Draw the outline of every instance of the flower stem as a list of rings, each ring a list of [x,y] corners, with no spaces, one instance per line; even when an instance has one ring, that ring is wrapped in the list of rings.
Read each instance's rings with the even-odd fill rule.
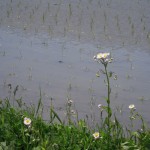
[[[108,150],[109,150],[110,144],[110,122],[111,114],[110,101],[110,91],[111,93],[110,86],[110,82],[108,73],[107,68],[107,64],[104,64],[106,78],[107,80],[107,103],[108,115],[108,119],[107,117],[108,121],[107,123],[108,127],[108,140],[107,138],[108,142]]]

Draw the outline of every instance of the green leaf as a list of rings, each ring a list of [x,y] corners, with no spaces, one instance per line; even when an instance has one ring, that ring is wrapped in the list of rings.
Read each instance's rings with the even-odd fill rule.
[[[108,114],[109,112],[110,117],[112,115],[112,111],[111,108],[110,108],[106,106],[102,106],[101,108],[104,109]]]
[[[39,110],[42,105],[42,99],[41,88],[40,91],[40,97],[38,103],[38,105],[35,116],[37,116],[39,112]]]
[[[6,146],[6,142],[0,142],[0,150],[8,150],[8,146]]]
[[[51,124],[55,118],[62,124],[62,122],[58,115],[53,109],[53,108],[50,109],[51,119]]]
[[[109,73],[109,77],[112,77],[113,73],[111,70]]]
[[[45,150],[45,148],[39,146],[34,148],[32,149],[34,150]]]

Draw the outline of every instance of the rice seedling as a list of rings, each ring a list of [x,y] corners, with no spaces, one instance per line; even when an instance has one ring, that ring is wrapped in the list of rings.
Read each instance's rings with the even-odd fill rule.
[[[56,25],[58,24],[58,19],[59,15],[58,17],[61,5],[61,0],[58,5],[58,7],[54,16],[54,20]]]
[[[108,6],[110,7],[112,2],[112,0],[108,0],[107,5]]]
[[[72,7],[70,2],[68,8],[69,6],[69,21],[72,15]]]
[[[29,17],[32,22],[33,19],[33,15],[31,11]]]
[[[89,4],[91,4],[93,0],[89,0]]]
[[[10,16],[10,12],[11,11],[7,10],[7,18],[11,17]]]
[[[2,51],[0,51],[0,55],[5,56],[6,56],[6,51],[4,50]]]
[[[64,27],[64,31],[63,34],[65,38],[66,36],[66,27]]]
[[[121,31],[120,28],[119,20],[119,16],[118,15],[116,16],[115,17],[117,23],[117,27],[119,32]]]
[[[56,26],[57,26],[58,20],[58,15],[57,12],[54,16],[54,18]]]
[[[77,3],[77,8],[80,9],[81,9],[81,0],[79,0],[78,5]]]
[[[50,12],[50,2],[49,1],[47,6],[48,8],[48,12]]]
[[[135,30],[134,24],[132,22],[131,29],[132,36],[134,36]]]
[[[83,10],[81,10],[80,13],[78,20],[78,38],[79,42],[81,38],[81,32],[82,24],[83,14]],[[82,9],[80,7],[77,9]]]
[[[79,27],[78,35],[78,39],[80,42],[81,36],[81,29]]]
[[[143,26],[143,32],[146,30],[145,23]]]
[[[65,27],[66,31],[69,31],[70,25],[68,19],[66,17],[66,22],[65,23],[67,24],[65,26],[67,27]]]
[[[101,8],[102,7],[101,0],[99,0],[98,3],[99,7]]]
[[[94,31],[93,27],[94,29],[94,21],[93,17],[91,17],[90,26],[90,30],[93,36],[93,41],[95,39],[95,35]]]
[[[17,4],[18,9],[21,5],[21,1],[20,0]]]
[[[144,96],[140,96],[139,98],[138,96],[138,100],[143,101],[141,102],[145,101],[145,97]]]
[[[129,24],[133,23],[131,22],[131,18],[132,17],[128,16],[128,20]]]
[[[49,36],[51,36],[52,38],[53,33],[53,29],[51,25],[49,25],[48,28],[48,32]]]
[[[147,35],[147,39],[150,40],[150,32],[148,32]]]
[[[106,25],[104,25],[104,33],[106,38],[106,34],[107,28],[106,30]]]
[[[107,15],[105,11],[104,12],[104,19],[106,25],[107,23]]]

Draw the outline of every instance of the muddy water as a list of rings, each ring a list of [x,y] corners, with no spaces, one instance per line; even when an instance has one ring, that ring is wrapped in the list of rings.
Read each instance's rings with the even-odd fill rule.
[[[14,89],[19,85],[18,90],[16,94],[16,98],[21,98],[27,103],[33,103],[37,104],[41,88],[44,107],[48,109],[50,104],[51,97],[56,108],[63,115],[65,110],[65,105],[67,98],[72,98],[75,104],[75,108],[79,113],[80,116],[85,117],[86,114],[98,115],[98,110],[97,105],[100,103],[106,105],[104,98],[107,93],[103,75],[100,75],[100,78],[96,77],[96,72],[103,67],[92,60],[93,56],[98,52],[111,52],[114,58],[114,62],[110,65],[109,69],[117,74],[117,80],[112,79],[111,84],[112,88],[111,99],[112,108],[123,107],[124,114],[128,115],[128,104],[135,104],[138,112],[142,113],[147,120],[150,120],[149,115],[150,93],[149,95],[150,82],[149,78],[150,72],[150,8],[150,1],[146,0],[128,0],[124,1],[116,0],[43,0],[0,0],[0,91],[1,99],[13,94]],[[7,84],[12,84],[11,92]],[[46,112],[44,117],[47,117]]]

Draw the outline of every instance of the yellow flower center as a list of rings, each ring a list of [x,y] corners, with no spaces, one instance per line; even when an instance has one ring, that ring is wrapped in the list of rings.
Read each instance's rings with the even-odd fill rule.
[[[26,125],[30,125],[31,123],[31,119],[30,118],[26,118],[25,116],[24,121],[25,126]]]
[[[95,139],[99,138],[99,132],[95,132],[93,135]]]

